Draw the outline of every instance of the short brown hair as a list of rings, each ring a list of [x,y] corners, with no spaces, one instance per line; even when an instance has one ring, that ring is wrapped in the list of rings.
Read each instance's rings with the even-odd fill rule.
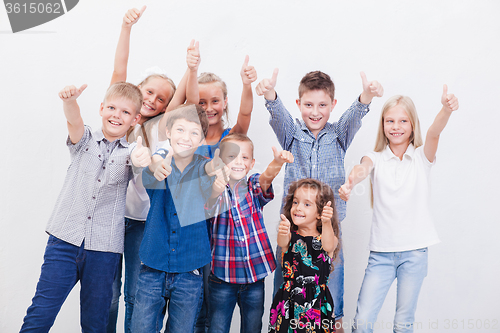
[[[202,128],[203,134],[205,139],[208,132],[209,123],[208,122],[208,118],[204,109],[200,106],[196,104],[183,104],[168,112],[168,118],[166,122],[166,126],[168,131],[170,132],[175,121],[182,119],[199,124]]]
[[[339,232],[340,234],[339,224],[334,195],[330,186],[313,178],[307,178],[292,182],[289,188],[287,196],[285,198],[282,213],[290,222],[291,226],[291,230],[297,231],[298,227],[293,222],[290,211],[292,207],[295,191],[302,187],[316,189],[317,193],[315,202],[317,207],[318,214],[321,215],[323,211],[323,207],[330,201],[333,209],[333,215],[331,221],[332,227],[335,235],[339,240],[339,244],[335,250],[333,258],[335,258],[340,249],[340,239]],[[317,228],[318,232],[322,233],[322,223],[320,218],[317,223]],[[333,268],[333,261],[332,266]]]
[[[139,114],[142,107],[143,101],[143,97],[141,92],[139,88],[135,85],[127,82],[120,81],[111,85],[107,90],[103,101],[105,102],[110,99],[115,98],[124,98],[130,101],[135,104],[135,115]]]
[[[331,98],[333,102],[335,98],[335,86],[329,75],[320,71],[315,71],[307,73],[300,82],[298,91],[300,99],[304,93],[308,91],[321,90],[328,94]]]
[[[253,156],[254,150],[254,146],[252,141],[247,135],[240,133],[230,133],[222,139],[220,143],[220,146],[221,154],[228,142],[232,141],[241,142],[248,142],[251,144],[252,152],[252,158]]]

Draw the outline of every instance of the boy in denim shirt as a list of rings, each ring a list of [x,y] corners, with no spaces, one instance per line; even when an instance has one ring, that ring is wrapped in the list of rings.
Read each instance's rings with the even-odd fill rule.
[[[222,177],[218,171],[214,186],[214,194],[221,194],[212,200],[210,210],[214,216],[211,220],[212,230],[211,240],[212,250],[212,270],[208,280],[209,296],[209,311],[208,316],[210,333],[224,333],[229,331],[234,308],[237,302],[240,309],[242,332],[261,332],[264,309],[264,278],[275,270],[276,265],[271,245],[265,227],[262,212],[264,206],[275,197],[271,182],[280,171],[283,164],[293,162],[293,155],[286,151],[279,152],[273,147],[274,159],[262,174],[253,174],[247,179],[248,174],[255,164],[252,141],[244,134],[234,133],[226,136],[221,140],[220,157],[225,165]]]
[[[81,328],[83,332],[105,332],[112,293],[112,285],[124,244],[124,222],[125,198],[128,182],[133,174],[130,153],[135,145],[129,145],[125,137],[130,126],[134,126],[140,118],[140,110],[142,103],[142,94],[136,86],[123,82],[119,82],[109,87],[100,108],[100,114],[102,118],[102,128],[94,133],[89,127],[84,125],[76,100],[87,86],[84,85],[78,89],[73,86],[66,87],[59,93],[67,121],[69,135],[67,141],[71,156],[71,161],[64,184],[46,229],[49,236],[40,277],[32,304],[28,309],[21,331],[48,332],[66,298],[76,283],[80,281]],[[136,149],[133,154],[144,153]]]
[[[209,240],[204,208],[205,203],[212,193],[213,178],[213,162],[194,152],[201,145],[208,130],[208,117],[200,105],[183,105],[168,113],[166,133],[172,147],[168,152],[161,148],[153,157],[153,163],[143,171],[143,183],[149,195],[151,205],[146,222],[144,236],[140,249],[139,255],[143,264],[138,278],[136,300],[132,320],[132,332],[159,332],[163,327],[164,309],[168,304],[167,332],[191,332],[201,305],[203,280],[201,268],[211,261]]]
[[[283,149],[290,151],[298,161],[285,167],[284,193],[287,193],[291,182],[304,178],[314,178],[326,183],[331,187],[335,195],[335,204],[340,222],[345,218],[346,204],[339,196],[338,190],[345,180],[344,161],[345,154],[355,135],[361,126],[361,119],[369,112],[369,105],[375,96],[381,97],[383,93],[383,87],[376,81],[368,81],[365,74],[361,72],[363,91],[359,97],[341,117],[337,122],[332,123],[328,122],[331,113],[337,102],[334,97],[335,88],[334,84],[328,75],[319,71],[310,72],[303,77],[299,86],[299,98],[295,101],[301,112],[302,119],[294,120],[277,95],[275,89],[278,72],[276,68],[271,79],[264,79],[256,86],[257,95],[264,95],[266,102],[266,107],[270,113],[270,123]],[[334,301],[335,317],[338,322],[338,332],[343,332],[342,326],[344,281],[343,258],[342,246],[328,285]],[[284,280],[281,274],[275,274],[275,293]],[[279,246],[276,257],[281,258]]]

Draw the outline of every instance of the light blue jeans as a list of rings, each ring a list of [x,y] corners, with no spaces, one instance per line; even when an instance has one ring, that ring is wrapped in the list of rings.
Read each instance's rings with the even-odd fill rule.
[[[427,274],[428,260],[428,252],[427,248],[423,248],[415,250],[400,252],[375,252],[371,251],[358,299],[356,313],[352,330],[353,333],[359,333],[372,332],[376,324],[377,317],[390,287],[395,279],[397,279],[397,290],[396,313],[394,319],[393,332],[413,332],[413,326],[418,297],[423,281]]]
[[[181,273],[168,273],[156,270],[142,264],[137,287],[134,310],[132,316],[131,331],[135,333],[149,333],[158,332],[162,329],[164,316],[168,310],[168,317],[165,332],[174,333],[186,333],[193,332],[195,321],[201,307],[203,288],[203,273],[201,268],[191,272]]]

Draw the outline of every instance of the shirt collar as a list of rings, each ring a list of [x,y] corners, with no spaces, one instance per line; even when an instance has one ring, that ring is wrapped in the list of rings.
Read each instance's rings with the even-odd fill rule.
[[[393,158],[399,159],[392,151],[389,146],[388,144],[382,153],[382,156],[386,161]],[[415,152],[415,148],[413,144],[410,144],[404,154],[403,157],[404,159],[404,156],[408,156],[412,160]]]
[[[336,133],[330,129],[334,126],[332,125],[334,124],[327,122],[324,127],[318,134],[317,138],[321,137],[324,133]],[[313,137],[315,137],[308,127],[307,127],[305,123],[302,119],[296,118],[296,120],[298,123],[302,131],[303,131],[309,134]]]
[[[101,129],[94,132],[94,138],[95,138],[97,142],[103,141],[105,139],[106,141],[104,142],[109,143],[110,143],[104,136],[104,135],[101,127]],[[126,139],[126,135],[124,135],[124,136],[117,140],[114,141],[118,141],[123,147],[128,147],[129,145],[129,144]]]

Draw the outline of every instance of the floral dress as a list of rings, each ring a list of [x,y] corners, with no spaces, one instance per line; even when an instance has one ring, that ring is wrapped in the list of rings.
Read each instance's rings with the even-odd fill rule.
[[[335,332],[335,323],[333,311],[333,300],[327,286],[330,269],[331,259],[322,247],[321,236],[302,236],[292,230],[290,246],[283,256],[283,266],[282,266],[284,281],[274,298],[270,314],[269,332],[297,333],[302,332],[308,333],[327,332]]]

